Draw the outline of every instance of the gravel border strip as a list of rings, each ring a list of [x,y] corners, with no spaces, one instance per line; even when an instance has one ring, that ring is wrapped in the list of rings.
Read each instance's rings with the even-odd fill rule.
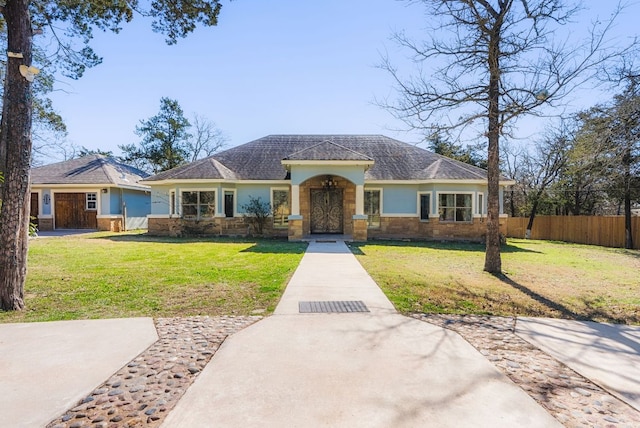
[[[526,392],[566,427],[586,427],[627,428],[640,427],[640,412],[609,393],[605,390],[529,343],[515,334],[516,318],[463,315],[415,314],[414,318],[451,330],[459,334],[515,383]]]
[[[159,338],[157,341],[117,372],[83,399],[74,407],[47,425],[48,428],[84,428],[155,427],[159,426],[227,337],[263,318],[255,316],[226,316],[218,317],[198,316],[183,318],[160,318],[154,320]]]

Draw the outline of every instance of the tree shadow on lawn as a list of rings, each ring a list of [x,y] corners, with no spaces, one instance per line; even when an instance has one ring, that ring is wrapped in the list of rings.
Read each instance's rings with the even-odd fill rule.
[[[118,242],[152,243],[175,244],[209,243],[216,244],[251,244],[251,246],[240,251],[241,252],[263,253],[286,254],[300,254],[304,253],[307,247],[307,243],[291,243],[285,238],[257,238],[231,237],[179,237],[155,236],[144,234],[137,235],[115,235],[92,237],[88,239],[103,240]]]
[[[492,274],[495,278],[519,291],[551,310],[559,314],[560,318],[581,321],[593,321],[602,320],[613,323],[618,324],[639,323],[640,319],[634,315],[623,317],[616,316],[598,307],[595,307],[592,302],[582,299],[585,306],[584,314],[576,312],[559,302],[554,301],[515,281],[503,274]]]
[[[370,241],[357,243],[355,242],[349,243],[348,246],[355,255],[366,255],[362,248],[368,245],[377,245],[389,247],[406,247],[425,248],[434,250],[453,251],[461,251],[485,253],[485,245],[481,243],[465,241],[414,241],[384,240],[368,240]],[[534,253],[543,254],[543,252],[524,248],[515,245],[507,244],[501,245],[501,253]]]

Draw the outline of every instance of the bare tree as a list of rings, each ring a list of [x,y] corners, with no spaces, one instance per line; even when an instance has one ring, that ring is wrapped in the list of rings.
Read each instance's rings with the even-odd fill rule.
[[[522,165],[518,179],[521,183],[530,207],[529,214],[529,221],[526,230],[525,238],[529,239],[541,199],[547,190],[558,178],[567,163],[572,144],[570,135],[562,130],[550,130],[543,140],[536,143],[532,151],[523,153]]]
[[[193,134],[187,143],[192,162],[203,157],[207,157],[212,155],[224,147],[228,140],[223,131],[216,127],[216,124],[205,117],[194,113],[192,124],[193,128]]]
[[[436,24],[426,30],[427,41],[415,41],[401,33],[394,36],[398,43],[411,52],[412,58],[421,68],[418,77],[404,77],[387,57],[381,66],[390,72],[396,82],[400,97],[396,102],[381,102],[384,106],[414,129],[422,129],[431,133],[444,130],[441,123],[448,123],[444,128],[471,131],[475,125],[477,134],[487,138],[487,155],[488,203],[486,252],[484,270],[493,273],[501,273],[499,221],[500,138],[510,132],[517,119],[524,115],[539,114],[542,106],[554,107],[577,88],[594,79],[600,70],[615,60],[630,47],[621,49],[608,36],[614,21],[622,8],[619,4],[610,19],[592,23],[587,40],[575,46],[557,38],[556,27],[568,24],[579,9],[567,6],[563,0],[420,0],[429,10],[429,20]]]

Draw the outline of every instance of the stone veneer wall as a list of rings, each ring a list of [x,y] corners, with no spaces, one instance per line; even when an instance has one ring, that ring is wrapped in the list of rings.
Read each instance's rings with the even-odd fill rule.
[[[38,230],[43,231],[52,231],[53,229],[53,218],[39,218],[38,221]]]
[[[428,221],[421,221],[416,217],[381,217],[381,224],[379,228],[368,228],[368,238],[371,239],[381,238],[386,239],[407,239],[464,240],[481,241],[483,236],[486,232],[486,219],[474,218],[473,222],[468,223],[462,222],[440,222],[438,218],[433,218]],[[500,232],[506,235],[506,219],[500,218]]]
[[[123,230],[122,223],[122,217],[116,217],[112,218],[97,218],[97,228],[101,231],[120,232]]]
[[[248,223],[241,217],[226,218],[225,216],[208,220],[186,220],[179,218],[148,218],[148,234],[160,236],[170,236],[174,237],[178,236],[201,235],[209,236],[213,235],[224,236],[247,236],[252,235],[252,231]],[[270,220],[265,227],[263,235],[273,237],[286,237],[288,233],[288,228],[273,228]]]

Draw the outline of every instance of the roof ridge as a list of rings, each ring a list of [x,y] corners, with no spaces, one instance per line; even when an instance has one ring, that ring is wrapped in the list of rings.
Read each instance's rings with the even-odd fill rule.
[[[343,145],[330,140],[325,140],[311,146],[298,150],[286,156],[285,159],[288,159],[294,156],[314,149],[318,147],[326,144],[330,144],[348,152],[356,155],[361,156],[370,160],[374,160],[370,156],[347,147]]]
[[[440,159],[448,163],[456,165],[464,169],[469,172],[477,175],[481,175],[483,179],[486,178],[485,173],[486,175],[486,170],[482,168],[462,161],[445,156],[434,152],[431,152],[435,155]]]

